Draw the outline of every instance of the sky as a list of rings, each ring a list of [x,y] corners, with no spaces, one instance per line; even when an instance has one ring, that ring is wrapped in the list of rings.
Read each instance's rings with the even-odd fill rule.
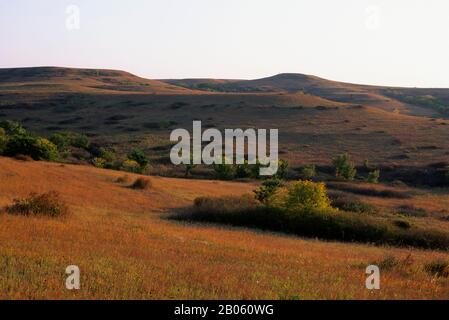
[[[282,73],[303,73],[346,82],[383,85],[418,87],[449,87],[449,1],[444,0],[208,0],[15,0],[0,0],[0,68],[12,67],[53,66],[118,69],[128,71],[143,77],[156,79],[177,78],[204,78],[255,79]]]

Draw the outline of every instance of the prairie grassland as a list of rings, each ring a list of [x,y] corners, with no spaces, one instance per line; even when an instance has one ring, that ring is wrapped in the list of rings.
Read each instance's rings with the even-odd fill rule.
[[[250,193],[255,186],[251,184],[171,179],[152,177],[152,188],[143,192],[115,182],[123,173],[78,166],[16,161],[0,157],[0,206],[9,205],[14,198],[26,196],[31,192],[58,190],[73,212],[69,217],[58,219],[12,216],[0,213],[0,299],[325,299],[396,299],[449,298],[449,279],[432,277],[425,270],[425,265],[438,259],[449,259],[448,253],[308,240],[276,234],[265,233],[243,229],[170,222],[163,217],[176,209],[188,206],[197,196],[223,196]],[[365,289],[365,267],[373,263],[386,265],[381,274],[381,290],[374,292]],[[69,265],[78,265],[81,270],[81,290],[74,292],[65,289],[65,268]],[[137,176],[129,174],[131,184]]]

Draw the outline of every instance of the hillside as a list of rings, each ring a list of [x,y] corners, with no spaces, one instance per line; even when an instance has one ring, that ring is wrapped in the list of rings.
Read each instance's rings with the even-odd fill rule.
[[[22,68],[0,69],[0,92],[4,94],[18,94],[24,92],[38,94],[84,93],[89,94],[121,94],[125,93],[130,94],[142,93],[151,94],[188,94],[193,92],[184,88],[153,80],[144,79],[123,71],[96,69],[82,69],[51,67],[38,67],[36,68]]]
[[[204,128],[278,128],[280,133],[281,157],[288,160],[293,168],[311,163],[322,166],[329,166],[333,158],[344,152],[349,152],[360,166],[365,159],[386,171],[404,170],[392,178],[404,180],[420,177],[427,181],[436,179],[427,176],[436,172],[429,166],[439,163],[439,167],[447,161],[449,132],[446,127],[449,123],[441,114],[437,115],[434,107],[445,99],[445,89],[409,89],[374,87],[341,83],[298,74],[286,74],[253,81],[197,79],[193,80],[169,80],[170,84],[160,81],[143,79],[121,71],[55,68],[23,68],[19,69],[0,69],[0,120],[17,120],[31,131],[48,136],[56,132],[67,131],[85,134],[95,142],[122,155],[136,147],[142,148],[154,161],[154,173],[175,174],[167,166],[170,146],[169,135],[174,128],[191,128],[193,120],[202,120]],[[207,90],[201,83],[208,83],[224,87],[219,90]],[[416,106],[401,101],[425,101],[426,106]],[[433,94],[435,98],[418,98],[426,93]],[[385,97],[382,92],[395,98]]]
[[[152,177],[153,187],[148,191],[137,191],[115,182],[123,173],[89,167],[36,162],[23,162],[0,157],[0,207],[10,204],[13,199],[26,196],[30,193],[57,190],[68,204],[72,214],[63,219],[23,217],[0,214],[0,299],[7,299],[371,299],[449,299],[449,282],[444,278],[434,278],[425,272],[424,265],[437,259],[448,259],[447,253],[308,240],[295,237],[236,228],[229,228],[173,222],[165,219],[168,214],[190,205],[194,197],[205,196],[238,195],[251,192],[255,185],[250,184],[172,179]],[[365,269],[368,264],[392,262],[391,257],[400,261],[400,265],[387,268],[382,274],[382,290],[373,292],[365,289]],[[64,288],[64,270],[69,265],[79,265],[81,272],[81,291],[71,292]],[[437,209],[447,205],[447,198],[427,195],[410,200],[415,204],[432,203]],[[130,182],[138,176],[129,174]]]
[[[394,88],[382,86],[372,86],[355,84],[333,81],[310,75],[287,73],[265,78],[253,80],[224,80],[202,79],[163,80],[171,84],[193,89],[207,90],[223,92],[286,92],[290,93],[303,92],[331,100],[344,103],[367,105],[390,111],[401,112],[409,114],[422,115],[433,115],[437,114],[436,110],[427,104],[421,102],[417,99],[406,101],[402,99],[398,99],[399,95],[391,95],[392,91],[404,96],[417,97],[431,96],[441,100],[443,105],[449,106],[449,89],[422,89]]]

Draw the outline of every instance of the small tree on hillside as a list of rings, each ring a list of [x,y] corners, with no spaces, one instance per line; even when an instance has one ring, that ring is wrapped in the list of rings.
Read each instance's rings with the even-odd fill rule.
[[[335,174],[337,178],[342,178],[348,180],[354,180],[355,177],[357,173],[357,171],[353,163],[349,154],[347,153],[346,153],[339,156],[335,159],[334,159],[333,163],[335,170]]]
[[[310,180],[314,178],[315,178],[316,174],[316,166],[314,165],[307,165],[303,167],[301,171],[301,177],[306,180]]]
[[[377,183],[379,182],[380,174],[380,170],[378,169],[375,170],[369,173],[367,178],[367,182],[372,183]]]
[[[263,182],[262,186],[254,191],[255,195],[255,199],[262,203],[266,205],[270,205],[271,201],[277,190],[281,187],[282,187],[282,182],[278,179],[271,179]]]

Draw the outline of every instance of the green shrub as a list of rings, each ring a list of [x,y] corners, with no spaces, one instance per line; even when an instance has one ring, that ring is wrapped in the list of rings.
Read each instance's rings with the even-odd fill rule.
[[[335,159],[334,159],[333,163],[335,170],[335,174],[337,178],[341,178],[353,181],[357,173],[357,171],[353,163],[349,154],[345,153],[345,154],[339,156]]]
[[[67,150],[71,144],[71,141],[70,137],[67,133],[54,133],[50,138],[49,140],[54,144],[55,144],[60,152],[64,152],[67,151]]]
[[[444,232],[428,228],[416,227],[412,229],[404,229],[395,227],[389,219],[384,217],[362,215],[349,212],[341,212],[331,208],[325,209],[313,209],[291,210],[276,206],[266,206],[248,196],[244,197],[208,198],[195,199],[194,206],[187,211],[170,217],[171,219],[214,223],[272,231],[281,232],[307,237],[350,242],[359,242],[382,245],[388,245],[445,250],[449,250],[449,235]]]
[[[128,160],[132,160],[138,163],[140,167],[142,172],[147,169],[150,163],[149,159],[148,158],[142,150],[138,149],[134,149],[128,156]]]
[[[104,159],[100,157],[96,157],[92,160],[92,164],[96,167],[99,168],[105,168],[107,161]]]
[[[39,160],[54,161],[58,159],[58,151],[56,145],[44,138],[36,138],[29,135],[16,135],[9,137],[6,146],[4,150],[4,154],[8,156],[25,155],[29,155],[35,160]]]
[[[254,179],[259,179],[260,177],[260,170],[262,167],[262,166],[258,159],[256,162],[256,164],[249,165],[250,177]]]
[[[315,183],[311,181],[301,181],[301,180],[291,184],[282,192],[276,193],[276,198],[274,202],[283,209],[292,210],[309,210],[313,209],[320,210],[330,208],[330,200],[327,195],[326,186],[324,183]]]
[[[301,170],[301,175],[302,179],[309,180],[310,180],[316,177],[316,166],[314,165],[305,165]]]
[[[141,166],[136,161],[128,159],[122,162],[121,169],[128,172],[137,173],[141,173],[142,171]]]
[[[87,150],[89,148],[90,142],[89,138],[87,136],[80,134],[71,134],[70,137],[70,142],[71,146],[76,147],[74,148],[79,148]]]
[[[36,153],[38,159],[50,161],[56,161],[58,158],[58,150],[56,146],[46,138],[38,138],[36,139],[35,148],[35,155]],[[31,156],[34,158],[32,154]]]
[[[27,133],[26,129],[24,129],[20,123],[13,121],[11,121],[7,120],[9,121],[4,121],[0,122],[0,128],[4,129],[5,133],[9,136],[18,135],[27,135]]]
[[[247,178],[251,176],[251,171],[247,161],[244,162],[246,163],[236,165],[235,170],[235,177],[238,178]]]
[[[378,169],[375,170],[369,173],[367,178],[367,182],[377,184],[379,182],[380,174],[380,170]]]
[[[278,170],[276,174],[276,177],[280,179],[285,179],[288,177],[289,165],[288,161],[282,159],[278,161]]]
[[[270,205],[273,197],[276,193],[278,189],[282,187],[282,183],[280,180],[276,179],[271,179],[263,182],[261,187],[255,190],[254,189],[255,199],[266,205]]]
[[[363,202],[357,198],[351,197],[338,193],[336,194],[331,194],[331,205],[336,208],[340,209],[344,211],[359,213],[370,214],[377,213],[377,208],[370,204]]]
[[[236,174],[235,169],[236,169],[234,165],[229,164],[225,164],[225,160],[224,159],[222,164],[213,164],[213,167],[216,177],[217,178],[221,180],[231,180],[235,178]]]
[[[50,192],[38,195],[39,194],[32,194],[28,197],[23,199],[16,199],[12,205],[6,208],[6,212],[10,214],[16,215],[31,216],[41,216],[58,217],[67,215],[69,212],[67,205],[61,200],[60,195],[55,191]]]

